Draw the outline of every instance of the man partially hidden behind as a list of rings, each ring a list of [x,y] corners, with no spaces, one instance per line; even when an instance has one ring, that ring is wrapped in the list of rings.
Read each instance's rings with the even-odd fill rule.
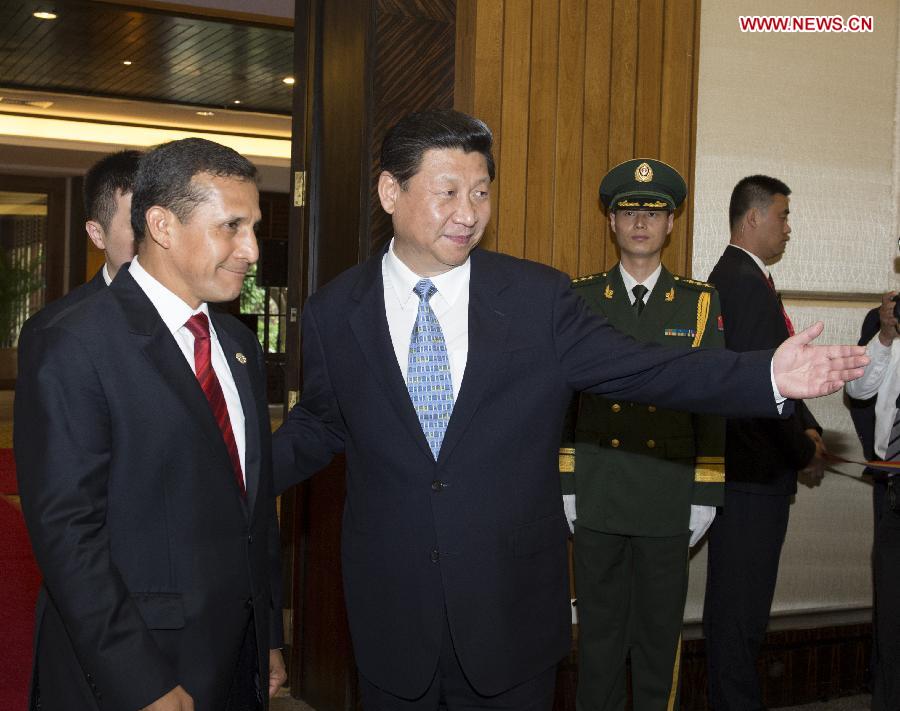
[[[747,711],[764,707],[755,663],[766,632],[789,515],[790,502],[797,489],[797,472],[808,468],[811,479],[821,479],[826,451],[820,435],[821,429],[802,401],[798,401],[792,415],[785,419],[732,419],[727,422],[725,464],[726,478],[724,507],[713,523],[709,535],[707,583],[704,610],[710,706],[717,711]],[[780,259],[790,237],[789,212],[790,189],[782,181],[758,174],[740,180],[734,188],[729,206],[730,242],[709,277],[720,295],[725,328],[725,348],[738,352],[777,347],[792,335],[794,330],[767,267]]]
[[[872,711],[887,711],[900,708],[900,480],[897,475],[869,469],[874,478],[875,530],[873,545],[874,640],[872,693]],[[883,295],[878,314],[878,332],[868,340],[867,349],[871,360],[862,378],[846,387],[847,394],[852,398],[865,399],[874,397],[874,458],[895,462],[900,460],[900,352],[900,327],[894,312],[897,293],[893,291]],[[865,319],[870,326],[871,318]]]
[[[702,537],[722,501],[724,481],[724,420],[585,393],[575,398],[559,460],[565,506],[574,533],[579,655],[577,707],[580,711],[624,711],[627,702],[626,659],[630,654],[633,707],[639,710],[678,708],[679,670],[682,620],[687,588],[689,548]],[[684,348],[722,347],[724,341],[717,294],[710,285],[674,275],[660,263],[662,251],[674,224],[674,213],[688,192],[683,179],[670,165],[651,159],[632,159],[613,168],[600,183],[600,194],[621,258],[608,272],[575,279],[572,287],[596,311],[622,332],[644,341]]]
[[[160,145],[143,158],[133,186],[132,222],[139,255],[121,269],[112,284],[58,314],[32,333],[34,360],[20,373],[15,398],[15,453],[23,511],[44,583],[37,605],[36,649],[32,704],[46,711],[242,711],[266,708],[268,697],[282,683],[279,545],[272,492],[269,424],[262,353],[257,338],[235,319],[211,310],[207,304],[237,298],[247,270],[259,258],[254,228],[260,218],[256,167],[231,149],[199,138]]]
[[[26,321],[19,336],[19,369],[27,367],[30,361],[27,350],[30,333],[48,322],[57,314],[74,304],[109,285],[122,265],[130,261],[134,254],[134,234],[131,224],[131,205],[134,179],[142,153],[132,150],[125,150],[105,156],[92,166],[85,175],[83,187],[83,199],[86,218],[85,230],[92,243],[104,253],[104,265],[89,281],[71,290],[64,296],[50,303]]]
[[[346,455],[347,494],[342,529],[342,572],[350,627],[365,711],[507,709],[545,711],[551,708],[557,663],[570,649],[571,614],[568,601],[567,528],[560,499],[557,458],[563,418],[575,389],[682,409],[776,416],[772,377],[782,395],[824,394],[860,372],[862,348],[809,346],[820,329],[812,328],[776,353],[736,354],[718,350],[652,347],[619,334],[579,299],[566,276],[546,266],[476,248],[491,218],[492,134],[483,122],[455,111],[432,110],[404,117],[385,135],[377,195],[392,220],[395,236],[386,249],[343,273],[308,299],[303,314],[303,395],[273,439],[278,490],[313,475],[341,451]]]

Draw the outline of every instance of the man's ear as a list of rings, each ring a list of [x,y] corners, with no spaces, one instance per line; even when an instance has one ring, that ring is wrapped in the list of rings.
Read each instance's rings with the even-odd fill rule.
[[[674,211],[670,211],[668,214],[667,223],[667,230],[666,235],[670,235],[673,229],[674,223]]]
[[[382,171],[379,177],[378,184],[378,193],[381,204],[385,212],[389,214],[393,214],[397,198],[402,188],[397,180],[392,174],[387,171]]]
[[[608,218],[611,230],[614,234],[616,233],[615,220],[615,211],[611,210],[608,214]]]
[[[106,249],[105,240],[105,231],[98,221],[91,220],[85,221],[85,229],[91,241],[97,249],[104,250]]]
[[[172,212],[160,206],[153,206],[145,212],[145,233],[156,243],[164,249],[170,249],[174,223],[177,219]]]
[[[758,208],[752,206],[745,215],[744,220],[747,226],[754,229],[758,226],[761,220],[762,216]]]

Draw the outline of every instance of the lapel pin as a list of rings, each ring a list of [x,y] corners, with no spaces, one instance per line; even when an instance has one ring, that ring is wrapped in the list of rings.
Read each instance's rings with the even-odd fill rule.
[[[608,284],[605,288],[604,293],[604,297],[607,299],[612,299],[614,295],[614,293],[612,289]]]
[[[665,293],[665,301],[668,302],[673,302],[675,298],[675,291],[674,287]]]
[[[245,355],[241,352],[237,352],[235,355],[236,360],[241,364],[244,365],[247,363],[247,359]]]

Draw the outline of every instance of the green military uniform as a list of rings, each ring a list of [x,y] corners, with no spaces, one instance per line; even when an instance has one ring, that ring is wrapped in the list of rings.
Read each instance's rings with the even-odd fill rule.
[[[687,587],[690,505],[721,505],[724,491],[724,420],[581,393],[574,401],[560,453],[560,468],[564,494],[576,494],[575,576],[579,625],[579,675],[577,705],[578,711],[625,709],[625,659],[631,653],[634,711],[678,708],[678,675],[680,636]],[[724,341],[718,298],[711,285],[675,276],[663,267],[640,315],[629,298],[618,264],[611,271],[574,280],[573,287],[595,311],[607,317],[616,328],[640,340],[679,347],[723,347]]]
[[[575,537],[580,659],[579,711],[625,708],[625,658],[631,648],[634,709],[676,708],[680,634],[687,587],[690,504],[721,505],[724,491],[724,421],[583,393],[577,400],[570,442],[564,443],[561,460],[564,493],[576,493],[577,517]],[[618,329],[640,340],[684,347],[723,347],[718,297],[711,286],[673,276],[664,267],[639,318],[631,304],[618,265],[607,273],[574,280],[573,288]],[[660,694],[672,701],[659,706]]]

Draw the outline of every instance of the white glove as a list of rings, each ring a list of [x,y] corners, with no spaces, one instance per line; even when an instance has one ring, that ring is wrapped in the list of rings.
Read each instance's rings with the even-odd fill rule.
[[[713,521],[717,510],[714,506],[700,505],[692,505],[691,507],[689,528],[691,532],[689,546],[693,548],[706,532]]]
[[[562,496],[565,516],[571,533],[574,534],[574,523],[576,519],[576,494],[564,494]]]

